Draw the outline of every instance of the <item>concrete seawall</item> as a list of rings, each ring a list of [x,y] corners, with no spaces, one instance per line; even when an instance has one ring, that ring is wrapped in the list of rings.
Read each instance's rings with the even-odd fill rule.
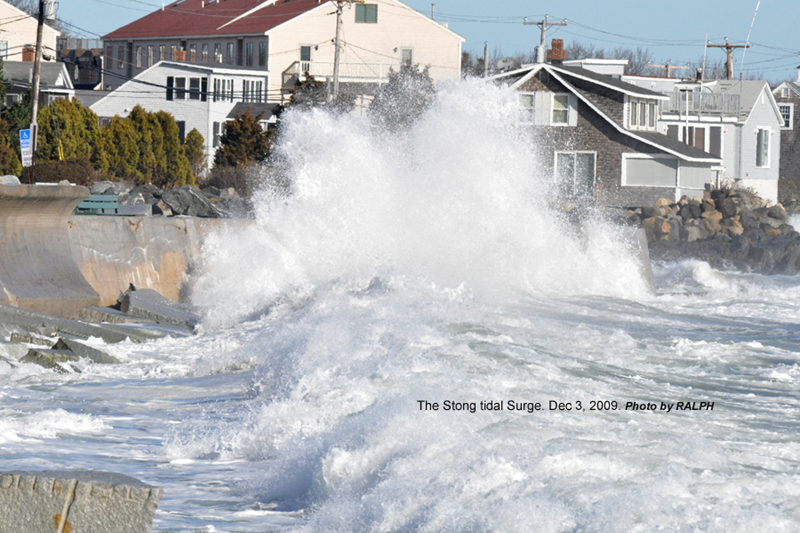
[[[198,262],[204,237],[211,232],[224,227],[250,224],[248,220],[202,219],[187,217],[148,217],[73,215],[74,208],[90,194],[87,188],[70,186],[22,186],[0,186],[0,302],[30,310],[67,318],[77,317],[84,306],[114,304],[132,282],[137,288],[152,288],[175,302],[179,300],[187,275]]]
[[[0,302],[39,312],[62,316],[76,316],[82,307],[100,303],[99,295],[87,281],[72,257],[66,221],[79,203],[89,196],[89,190],[85,187],[59,186],[0,186]]]

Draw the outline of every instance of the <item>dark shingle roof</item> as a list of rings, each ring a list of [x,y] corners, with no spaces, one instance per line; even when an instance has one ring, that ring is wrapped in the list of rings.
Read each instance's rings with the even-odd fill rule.
[[[722,161],[719,157],[715,156],[704,151],[688,145],[675,139],[670,138],[663,134],[655,132],[649,132],[638,131],[634,132],[630,132],[630,135],[639,137],[651,143],[687,158],[692,159],[701,159],[708,160],[712,159]]]
[[[547,65],[551,68],[566,75],[590,80],[613,89],[628,93],[634,93],[643,97],[665,99],[665,94],[653,91],[628,83],[607,75],[597,73],[584,68],[560,65]]]

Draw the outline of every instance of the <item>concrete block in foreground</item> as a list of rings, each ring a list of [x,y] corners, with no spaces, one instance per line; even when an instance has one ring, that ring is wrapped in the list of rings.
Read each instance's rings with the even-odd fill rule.
[[[0,531],[22,533],[147,533],[151,531],[153,517],[164,489],[147,485],[134,478],[116,473],[89,471],[82,472],[54,471],[31,472],[13,471],[0,474]]]

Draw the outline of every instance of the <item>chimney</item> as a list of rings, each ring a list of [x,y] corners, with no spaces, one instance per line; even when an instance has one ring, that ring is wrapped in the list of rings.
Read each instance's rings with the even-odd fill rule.
[[[22,61],[29,62],[35,62],[35,47],[29,44],[24,46],[23,45],[22,54]]]
[[[798,75],[797,82],[800,83],[800,66],[797,67],[798,73]]]
[[[696,71],[696,80],[697,82],[701,82],[703,79],[703,69],[701,68],[697,68]]]
[[[547,55],[546,56],[548,61],[554,64],[559,64],[567,58],[567,51],[563,47],[563,39],[552,39],[551,44],[551,49],[547,51]]]

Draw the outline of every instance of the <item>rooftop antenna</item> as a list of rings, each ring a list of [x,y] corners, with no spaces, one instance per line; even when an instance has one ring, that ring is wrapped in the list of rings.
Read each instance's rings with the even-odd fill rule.
[[[701,88],[701,93],[704,80],[705,70],[706,64],[706,60],[708,44],[708,33],[706,33],[706,35],[704,45],[704,52],[702,70],[701,78],[700,82]]]
[[[749,29],[745,47],[743,53],[740,65],[740,81],[742,80],[743,66],[747,48],[749,47],[750,37],[752,30],[757,14],[758,10],[760,6],[761,0],[758,0],[752,21]]]
[[[432,3],[431,6],[431,19],[434,20],[435,20],[435,3]]]

